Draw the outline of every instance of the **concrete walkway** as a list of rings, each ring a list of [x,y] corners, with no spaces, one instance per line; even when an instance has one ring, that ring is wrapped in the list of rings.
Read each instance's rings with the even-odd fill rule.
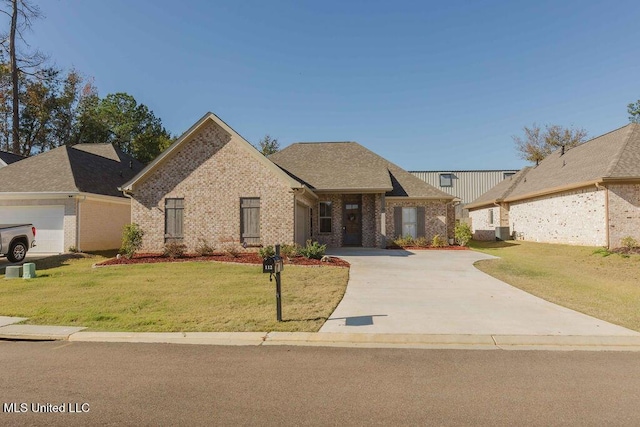
[[[363,249],[333,249],[330,254],[337,255],[351,263],[350,277],[345,297],[319,332],[421,334],[551,336],[640,336],[640,333],[594,318],[540,299],[481,272],[472,265],[476,261],[494,257],[473,251],[418,251]]]

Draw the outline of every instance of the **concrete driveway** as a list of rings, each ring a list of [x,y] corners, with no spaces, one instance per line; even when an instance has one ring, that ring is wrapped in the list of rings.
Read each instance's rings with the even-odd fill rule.
[[[28,252],[25,259],[22,263],[12,263],[5,257],[0,257],[0,274],[4,274],[6,266],[18,265],[22,265],[23,263],[30,262],[40,259],[55,255],[58,255],[58,253],[32,253]]]
[[[481,272],[472,265],[477,261],[494,257],[473,251],[417,251],[366,249],[332,249],[330,253],[351,262],[350,280],[343,300],[319,332],[372,333],[467,334],[506,335],[640,335],[640,333],[594,318],[540,299]]]

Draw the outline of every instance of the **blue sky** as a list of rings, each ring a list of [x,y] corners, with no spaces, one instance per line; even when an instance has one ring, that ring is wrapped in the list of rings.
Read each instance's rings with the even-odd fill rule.
[[[408,170],[507,169],[526,165],[516,154],[512,137],[534,122],[581,126],[594,137],[628,123],[626,105],[640,98],[640,45],[638,41],[639,1],[376,1],[283,1],[45,0],[37,1],[46,17],[36,22],[28,40],[66,70],[72,67],[93,78],[101,96],[116,92],[127,92],[151,108],[173,134],[180,135],[206,112],[213,111],[253,144],[267,133],[279,140],[282,147],[298,141],[357,141]]]

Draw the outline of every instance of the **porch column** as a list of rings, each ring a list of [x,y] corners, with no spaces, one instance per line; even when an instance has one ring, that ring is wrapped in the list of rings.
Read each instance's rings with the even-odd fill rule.
[[[380,248],[386,248],[386,208],[385,195],[386,194],[382,193],[380,199],[381,206],[380,215]]]

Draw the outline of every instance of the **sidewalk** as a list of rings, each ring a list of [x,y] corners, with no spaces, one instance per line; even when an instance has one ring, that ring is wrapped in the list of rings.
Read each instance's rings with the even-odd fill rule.
[[[82,327],[48,326],[17,324],[27,319],[4,317],[0,316],[0,340],[11,340],[91,342],[167,343],[176,344],[252,346],[314,346],[337,347],[439,349],[511,350],[596,351],[640,351],[640,336],[600,336],[488,335],[453,335],[341,333],[270,332],[176,332],[164,333],[144,332],[140,333],[122,332],[84,332]]]

